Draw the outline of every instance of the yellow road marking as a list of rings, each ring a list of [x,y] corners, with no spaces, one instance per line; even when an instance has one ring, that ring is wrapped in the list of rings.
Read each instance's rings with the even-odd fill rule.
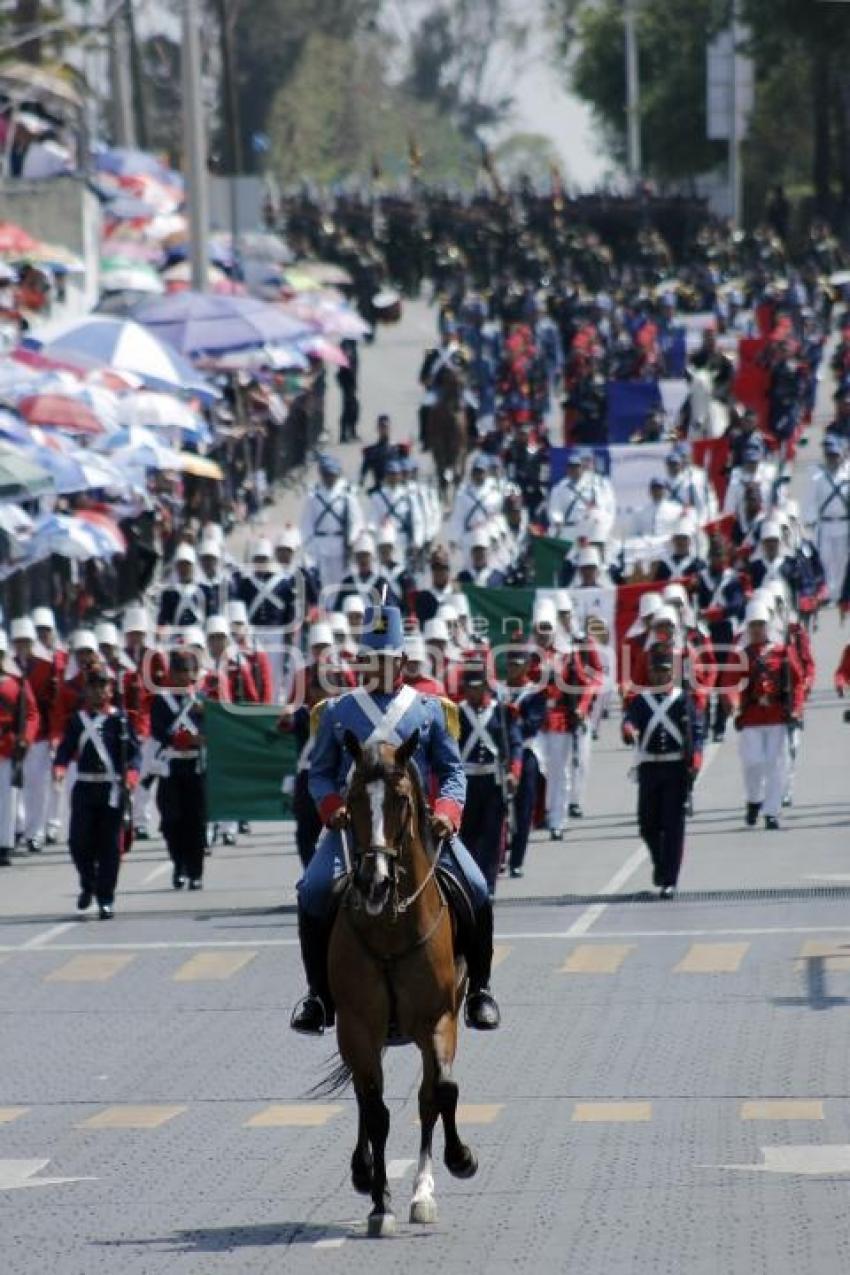
[[[0,1124],[6,1124],[14,1121],[29,1112],[30,1107],[0,1107]]]
[[[344,1108],[340,1105],[300,1104],[274,1104],[253,1116],[245,1123],[245,1127],[258,1128],[283,1127],[315,1127],[324,1126],[341,1113]]]
[[[499,1117],[503,1109],[503,1104],[459,1104],[456,1113],[458,1123],[466,1125],[486,1125],[493,1124]]]
[[[826,969],[833,971],[845,971],[850,970],[850,946],[848,942],[837,939],[832,941],[814,940],[806,941],[803,945],[800,952],[800,959],[808,960],[820,958],[824,960]]]
[[[652,1120],[652,1104],[648,1102],[582,1102],[575,1104],[572,1117],[572,1122],[605,1123],[619,1123],[646,1122]]]
[[[106,982],[126,968],[135,959],[133,954],[113,953],[98,953],[81,954],[73,957],[64,964],[46,975],[45,982]]]
[[[496,968],[504,962],[510,954],[512,950],[512,946],[503,944],[495,944],[493,950],[492,968]]]
[[[221,981],[229,978],[250,963],[257,956],[257,951],[229,952],[228,951],[198,953],[185,962],[173,975],[173,981]]]
[[[618,972],[624,960],[633,949],[635,945],[597,944],[578,945],[566,959],[559,972],[586,974],[614,974]]]
[[[92,1129],[153,1129],[161,1126],[187,1110],[187,1106],[177,1105],[131,1105],[127,1104],[109,1107],[81,1123],[78,1127]]]
[[[737,971],[750,946],[748,942],[740,943],[693,943],[682,959],[674,968],[674,973],[733,973]]]
[[[742,1102],[740,1110],[740,1119],[744,1121],[768,1120],[785,1121],[819,1121],[824,1119],[823,1100],[779,1099]]]

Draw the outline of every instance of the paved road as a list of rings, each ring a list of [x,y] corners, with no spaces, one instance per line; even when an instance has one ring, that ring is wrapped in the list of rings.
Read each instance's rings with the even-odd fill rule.
[[[331,1056],[332,1045],[292,1037],[286,1021],[301,984],[292,898],[297,865],[289,826],[263,826],[232,850],[214,849],[202,895],[174,893],[160,842],[137,847],[123,869],[116,920],[108,924],[74,918],[74,876],[61,848],[21,864],[0,876],[0,1229],[3,1275],[257,1275],[268,1272],[476,1272],[588,1275],[756,1275],[792,1272],[845,1275],[850,1261],[847,1190],[850,1173],[850,791],[846,782],[850,735],[828,686],[840,637],[835,615],[827,615],[816,638],[820,681],[810,710],[794,806],[781,832],[745,831],[734,738],[711,753],[698,791],[680,897],[668,904],[655,901],[634,824],[635,793],[612,721],[596,749],[585,818],[561,844],[535,839],[525,880],[501,884],[497,904],[497,985],[505,1024],[496,1036],[463,1035],[458,1064],[465,1134],[480,1155],[479,1175],[463,1184],[438,1171],[439,1222],[426,1232],[405,1223],[416,1145],[417,1061],[405,1050],[387,1057],[394,1187],[401,1225],[394,1240],[365,1240],[366,1201],[352,1193],[346,1177],[355,1119],[350,1095],[318,1104],[305,1096]],[[380,390],[377,358],[367,373],[371,406]],[[392,377],[386,391],[402,411],[404,388]],[[402,332],[411,364],[422,341]]]

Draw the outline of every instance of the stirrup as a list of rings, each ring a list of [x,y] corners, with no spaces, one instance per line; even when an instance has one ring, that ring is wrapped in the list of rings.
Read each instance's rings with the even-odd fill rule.
[[[498,1005],[488,988],[482,987],[469,992],[466,999],[464,1015],[465,1024],[468,1028],[484,1031],[495,1030],[500,1026],[501,1017]]]
[[[301,1034],[322,1036],[331,1023],[321,998],[310,992],[306,997],[301,1000],[293,1011],[290,1022],[291,1029]]]

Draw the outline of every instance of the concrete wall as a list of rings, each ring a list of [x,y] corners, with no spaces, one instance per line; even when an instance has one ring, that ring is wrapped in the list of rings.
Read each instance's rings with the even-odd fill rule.
[[[248,176],[236,177],[238,221],[238,232],[257,230],[262,227],[262,210],[264,191],[264,183],[262,177]],[[212,230],[228,232],[231,230],[231,178],[211,176],[209,184],[210,223]]]
[[[67,248],[82,258],[86,266],[86,275],[67,275],[67,301],[62,307],[54,307],[51,318],[70,316],[89,310],[97,301],[101,219],[99,201],[82,180],[72,177],[61,177],[42,181],[0,180],[0,221],[10,221],[20,226],[36,238]]]

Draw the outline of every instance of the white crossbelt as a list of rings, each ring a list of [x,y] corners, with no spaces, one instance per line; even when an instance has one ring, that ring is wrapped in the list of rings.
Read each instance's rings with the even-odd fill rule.
[[[286,610],[286,604],[276,595],[274,591],[284,578],[282,574],[277,574],[266,580],[258,580],[256,576],[252,576],[251,581],[258,590],[247,609],[249,622],[252,622],[256,613],[265,602],[270,602],[277,610]]]
[[[108,714],[99,714],[93,717],[82,709],[79,714],[82,729],[78,749],[78,757],[81,757],[86,744],[91,745],[104,767],[104,775],[95,775],[78,771],[76,780],[86,782],[109,782],[111,786],[109,801],[110,806],[117,807],[119,796],[119,781],[115,766],[100,732],[107,718]]]
[[[198,736],[199,732],[196,725],[191,718],[191,709],[199,702],[194,695],[183,697],[184,703],[179,705],[177,699],[169,692],[163,697],[170,710],[175,715],[168,732],[172,736],[184,729],[193,736]],[[166,748],[163,753],[163,761],[180,760],[189,760],[197,758],[199,754],[199,749],[181,750],[170,748]]]
[[[312,535],[319,537],[345,538],[347,529],[347,501],[344,493],[338,493],[329,501],[325,500],[318,491],[314,491],[314,497],[321,508],[314,522]],[[329,514],[338,524],[335,530],[322,530],[322,525]],[[336,502],[341,499],[344,503],[342,512],[336,507]]]
[[[681,696],[681,689],[675,686],[660,702],[657,697],[651,693],[647,693],[643,696],[652,709],[650,721],[641,736],[639,744],[639,760],[644,761],[682,760],[682,752],[666,754],[653,754],[646,751],[655,729],[659,726],[666,729],[681,750],[684,744],[682,733],[669,717],[668,711]]]
[[[403,742],[397,731],[400,721],[418,698],[417,693],[407,684],[400,688],[387,712],[383,713],[365,688],[360,688],[350,693],[350,697],[372,725],[373,729],[365,740],[361,741],[362,746],[385,743],[397,746]],[[343,836],[342,843],[347,871],[352,870],[347,839]],[[346,776],[346,785],[350,780],[354,766],[353,762]]]
[[[195,618],[203,616],[205,609],[205,601],[200,586],[195,582],[183,585],[176,583],[168,586],[178,592],[179,600],[174,613],[174,625],[180,626],[187,611]]]
[[[473,769],[474,764],[470,765],[469,758],[479,744],[492,753],[497,760],[500,750],[487,729],[495,711],[495,704],[491,703],[486,713],[480,716],[465,703],[461,703],[460,708],[462,713],[470,727],[470,733],[463,745],[461,752],[461,760],[467,773],[476,773]],[[494,769],[496,762],[495,761],[491,765]],[[477,773],[486,773],[479,770]]]
[[[300,751],[297,758],[296,767],[297,772],[309,769],[314,743],[314,739],[311,735],[307,740]]]

